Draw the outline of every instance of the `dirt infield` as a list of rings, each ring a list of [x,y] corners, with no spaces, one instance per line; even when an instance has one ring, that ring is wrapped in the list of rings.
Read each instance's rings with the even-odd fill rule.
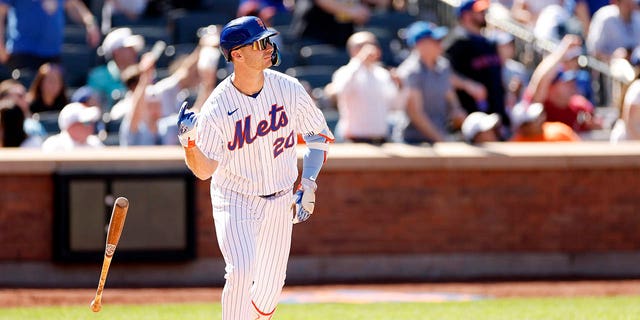
[[[312,293],[319,296],[326,296],[341,290],[353,290],[382,293],[399,292],[405,293],[428,292],[452,294],[476,295],[482,297],[546,297],[640,295],[640,280],[616,280],[612,281],[542,281],[518,282],[450,283],[391,284],[377,285],[334,285],[312,286],[286,286],[282,296],[293,297],[297,294],[307,294]],[[117,304],[187,303],[198,302],[219,302],[221,288],[155,288],[133,289],[106,288],[103,297],[104,303]],[[95,289],[0,289],[0,307],[63,305],[88,305],[94,296]]]

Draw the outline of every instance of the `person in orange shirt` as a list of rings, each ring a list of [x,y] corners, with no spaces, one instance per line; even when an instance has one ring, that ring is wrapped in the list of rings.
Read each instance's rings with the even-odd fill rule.
[[[516,142],[549,142],[572,141],[580,141],[580,138],[571,127],[561,122],[547,122],[543,105],[539,103],[528,104],[522,102],[515,105],[511,112],[511,119],[514,133],[510,140]]]

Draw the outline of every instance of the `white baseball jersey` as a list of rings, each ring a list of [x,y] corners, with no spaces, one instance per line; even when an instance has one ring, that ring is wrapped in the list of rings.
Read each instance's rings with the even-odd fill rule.
[[[220,163],[212,178],[212,185],[249,195],[268,195],[291,187],[298,176],[296,147],[298,133],[305,135],[317,134],[328,127],[324,117],[304,88],[297,79],[266,68],[263,88],[255,97],[247,96],[236,89],[231,82],[233,75],[228,77],[219,84],[205,103],[198,117],[196,146],[208,157]]]

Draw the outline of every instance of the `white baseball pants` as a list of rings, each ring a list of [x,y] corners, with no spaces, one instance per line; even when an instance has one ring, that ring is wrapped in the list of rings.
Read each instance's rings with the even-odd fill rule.
[[[292,209],[293,195],[290,191],[268,198],[246,195],[223,189],[213,188],[211,194],[216,234],[218,243],[226,264],[225,284],[222,294],[222,320],[237,320],[252,319],[270,319],[277,305],[284,284],[291,243],[292,227]]]

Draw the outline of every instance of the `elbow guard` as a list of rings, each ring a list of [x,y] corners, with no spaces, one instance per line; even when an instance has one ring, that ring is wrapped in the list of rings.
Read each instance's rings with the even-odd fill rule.
[[[334,137],[328,129],[324,129],[321,133],[303,137],[307,145],[308,149],[303,158],[302,177],[310,180],[315,181],[326,159],[326,155],[329,149],[329,144],[334,142]]]

